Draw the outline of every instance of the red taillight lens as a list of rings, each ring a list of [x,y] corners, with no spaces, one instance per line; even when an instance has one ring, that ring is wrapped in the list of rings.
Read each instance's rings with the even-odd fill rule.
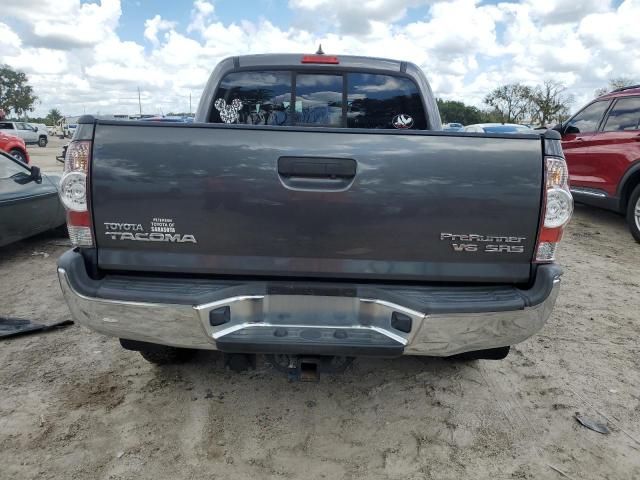
[[[573,212],[573,199],[569,190],[567,165],[563,156],[546,156],[545,160],[545,185],[543,211],[543,216],[538,237],[538,242],[536,252],[536,261],[540,263],[554,262],[557,246],[562,237],[563,230],[568,223]],[[553,142],[552,149],[555,155],[562,155],[562,151],[558,141],[546,140],[547,143]],[[546,151],[549,151],[549,144]]]
[[[304,55],[301,60],[301,63],[306,64],[339,64],[339,60],[337,56],[317,55]]]
[[[93,240],[87,201],[87,176],[91,150],[91,141],[72,141],[67,148],[65,159],[64,173],[60,182],[59,193],[61,201],[67,210],[67,226],[71,242],[75,246],[93,246]]]
[[[68,232],[72,245],[77,246],[92,247],[93,243],[92,231],[90,223],[90,215],[88,211],[82,212],[67,211],[67,226]]]

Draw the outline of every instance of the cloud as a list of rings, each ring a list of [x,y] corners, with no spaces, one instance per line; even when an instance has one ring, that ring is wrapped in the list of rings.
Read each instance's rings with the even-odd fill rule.
[[[336,30],[342,34],[365,35],[371,33],[373,27],[372,22],[379,21],[393,23],[405,17],[408,8],[427,2],[419,0],[372,0],[357,2],[351,2],[343,0],[289,0],[289,6],[297,16],[297,25],[304,29],[316,28],[319,26],[323,29]]]
[[[191,21],[187,28],[187,32],[198,31],[204,30],[206,23],[212,18],[215,9],[212,3],[202,0],[195,0],[191,14]]]
[[[101,0],[101,4],[87,3],[81,4],[79,0],[3,0],[2,13],[5,18],[14,18],[23,26],[25,32],[22,38],[23,45],[50,49],[67,50],[95,45],[111,35],[116,27],[121,13],[120,0]]]
[[[202,0],[192,2],[189,23],[181,28],[176,18],[154,12],[138,25],[140,41],[124,40],[117,29],[123,15],[119,0],[103,0],[98,3],[82,3],[78,0],[2,0],[3,19],[0,25],[0,62],[26,71],[41,101],[35,112],[41,114],[55,107],[69,115],[87,112],[135,113],[138,109],[137,91],[140,87],[144,112],[187,111],[190,94],[194,106],[215,63],[227,56],[271,52],[313,52],[320,42],[327,53],[367,55],[408,60],[418,64],[425,72],[438,96],[481,105],[483,97],[492,89],[507,82],[523,82],[534,86],[548,79],[563,81],[580,104],[592,97],[595,88],[605,85],[609,77],[628,76],[640,81],[640,56],[631,54],[640,49],[636,23],[640,15],[640,0],[625,0],[616,7],[606,1],[567,2],[563,0],[526,0],[522,2],[489,3],[479,0],[364,0],[357,4],[341,0],[289,0],[292,22],[285,27],[268,18],[251,21],[241,18],[226,23],[216,16],[215,4]]]
[[[165,20],[159,15],[155,15],[154,17],[145,21],[144,37],[148,40],[155,46],[159,45],[158,34],[160,32],[174,29],[176,25],[176,22]]]
[[[531,6],[531,13],[533,18],[542,23],[548,25],[568,23],[575,23],[584,17],[593,13],[605,12],[610,9],[611,0],[584,0],[578,1],[556,0],[527,0],[526,3]]]
[[[0,22],[0,52],[5,52],[5,55],[14,55],[19,54],[22,43],[19,36],[6,24]]]

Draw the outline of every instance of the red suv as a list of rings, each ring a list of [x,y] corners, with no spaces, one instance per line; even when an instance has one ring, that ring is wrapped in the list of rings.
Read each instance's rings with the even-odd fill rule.
[[[19,137],[12,135],[6,134],[0,131],[0,150],[4,151],[8,153],[15,158],[24,163],[28,164],[30,160],[27,151],[25,143],[23,139]]]
[[[571,190],[576,201],[604,208],[625,214],[632,234],[636,240],[640,243],[640,85],[615,90],[594,100],[563,124],[555,127],[562,134],[562,144],[569,170]]]

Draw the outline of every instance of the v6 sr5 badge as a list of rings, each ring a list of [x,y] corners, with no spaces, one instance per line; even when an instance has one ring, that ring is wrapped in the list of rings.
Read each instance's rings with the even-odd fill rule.
[[[440,240],[448,243],[454,252],[500,253],[511,254],[520,254],[525,253],[525,248],[522,243],[527,237],[514,236],[492,235],[470,234],[455,234],[443,232],[440,235]]]

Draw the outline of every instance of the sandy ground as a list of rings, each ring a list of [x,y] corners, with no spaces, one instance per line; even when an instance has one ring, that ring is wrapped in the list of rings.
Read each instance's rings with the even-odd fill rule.
[[[70,139],[61,139],[55,136],[50,135],[48,143],[46,147],[40,147],[36,145],[28,145],[27,150],[30,157],[30,164],[39,166],[44,173],[61,173],[63,169],[62,163],[56,161],[55,157],[62,154],[62,146],[70,142]]]
[[[551,320],[540,334],[514,348],[506,361],[457,363],[434,359],[359,360],[343,375],[323,376],[319,384],[291,383],[260,359],[256,370],[237,375],[224,369],[219,355],[204,352],[189,364],[159,368],[146,363],[138,354],[122,350],[115,339],[103,337],[77,325],[57,332],[0,341],[0,479],[155,479],[174,478],[213,479],[278,478],[333,479],[344,478],[391,479],[640,479],[640,384],[638,336],[640,332],[640,246],[633,242],[620,216],[579,206],[563,244],[559,260],[567,267],[561,295]],[[53,322],[70,318],[55,276],[55,260],[65,249],[60,238],[41,236],[0,250],[0,314]],[[598,434],[579,425],[573,417],[578,411],[610,426],[611,435]]]

